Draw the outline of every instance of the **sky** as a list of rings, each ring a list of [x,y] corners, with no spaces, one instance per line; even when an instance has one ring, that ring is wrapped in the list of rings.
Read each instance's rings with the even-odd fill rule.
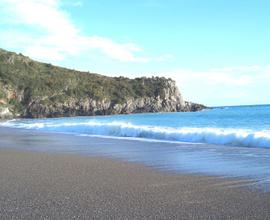
[[[138,0],[134,1],[120,0],[0,0],[0,48],[24,54],[36,60],[50,63],[74,69],[88,71],[110,76],[124,76],[132,78],[143,76],[160,76],[169,77],[175,80],[185,100],[201,103],[210,106],[240,105],[249,104],[270,104],[270,0]]]

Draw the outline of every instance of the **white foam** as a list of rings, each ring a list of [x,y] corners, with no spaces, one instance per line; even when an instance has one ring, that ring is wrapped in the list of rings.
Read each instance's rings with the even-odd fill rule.
[[[270,147],[270,131],[256,131],[240,129],[218,128],[174,128],[168,127],[148,126],[134,125],[130,123],[116,122],[106,122],[108,123],[94,121],[82,122],[71,122],[67,123],[56,121],[44,122],[24,123],[20,121],[8,121],[1,124],[2,126],[31,129],[38,129],[47,131],[66,132],[84,135],[96,135],[118,137],[124,137],[139,138],[167,141],[199,143],[204,143],[222,145],[253,147]]]

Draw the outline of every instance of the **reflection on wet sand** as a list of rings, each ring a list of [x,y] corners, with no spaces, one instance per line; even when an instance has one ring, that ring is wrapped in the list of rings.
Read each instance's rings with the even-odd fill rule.
[[[183,143],[174,143],[154,142],[138,140],[118,139],[95,137],[79,136],[64,134],[54,134],[20,129],[0,128],[0,148],[10,148],[53,153],[68,153],[85,155],[90,156],[102,156],[121,159],[131,162],[141,163],[161,170],[175,172],[182,172],[198,174],[212,175],[222,177],[236,177],[246,179],[251,179],[246,182],[239,182],[239,185],[253,184],[257,187],[263,187],[264,191],[270,189],[270,150],[262,148],[254,148],[234,147],[210,145]]]

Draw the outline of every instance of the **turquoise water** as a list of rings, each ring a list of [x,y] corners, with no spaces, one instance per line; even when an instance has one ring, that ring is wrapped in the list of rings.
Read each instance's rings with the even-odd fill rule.
[[[60,118],[54,119],[32,119],[14,120],[2,123],[2,126],[30,129],[45,131],[67,133],[72,133],[77,135],[104,136],[119,138],[141,138],[149,140],[157,140],[169,142],[180,142],[199,143],[243,147],[257,147],[270,148],[270,105],[262,105],[260,106],[246,106],[224,107],[219,107],[199,112],[175,113],[163,113],[143,114],[121,115],[107,116],[85,117]]]

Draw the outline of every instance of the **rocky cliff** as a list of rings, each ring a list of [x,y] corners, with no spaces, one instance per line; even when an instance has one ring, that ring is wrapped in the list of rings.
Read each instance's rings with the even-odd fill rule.
[[[184,101],[173,80],[160,77],[130,79],[123,77],[108,77],[93,73],[76,71],[34,61],[27,57],[3,50],[0,50],[0,118],[23,117],[30,118],[51,117],[101,115],[116,114],[123,114],[149,112],[165,112],[188,111],[195,111],[202,110],[205,106]]]

